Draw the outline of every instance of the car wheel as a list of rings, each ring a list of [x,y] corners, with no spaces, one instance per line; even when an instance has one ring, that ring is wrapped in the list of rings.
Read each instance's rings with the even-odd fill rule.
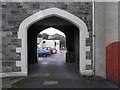
[[[44,53],[43,57],[47,57],[46,53],[45,55]]]

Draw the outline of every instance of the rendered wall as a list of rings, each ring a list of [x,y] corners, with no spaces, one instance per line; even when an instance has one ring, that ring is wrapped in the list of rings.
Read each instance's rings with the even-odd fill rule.
[[[104,4],[105,6],[104,2],[96,2],[95,5],[95,37],[96,35],[95,40],[95,74],[96,76],[100,76],[105,78],[105,67],[106,69],[105,62],[105,32],[104,34],[105,30],[105,25],[104,20],[105,18],[104,11],[105,13],[104,8],[105,8]]]
[[[120,85],[120,81],[118,80],[119,76],[120,76],[118,72],[120,72],[119,65],[118,65],[120,61],[119,56],[120,56],[119,51],[118,51],[120,47],[120,43],[118,41],[118,5],[117,1],[116,3],[114,2],[112,3],[108,2],[110,3],[105,3],[105,11],[106,9],[105,16],[106,14],[105,19],[105,24],[106,22],[105,26],[106,25],[105,29],[106,37],[105,36],[106,42],[105,41],[106,51],[106,77],[107,79],[112,81],[113,82],[118,83],[118,81]]]
[[[95,31],[96,35],[95,40],[95,73],[98,77],[99,76],[106,78],[106,49],[107,45],[108,45],[114,42],[118,41],[118,3],[116,2],[96,2],[95,5]]]
[[[105,46],[106,46],[112,43],[113,42],[119,41],[118,40],[118,3],[116,2],[106,2],[105,5],[105,40],[106,38],[105,42]]]

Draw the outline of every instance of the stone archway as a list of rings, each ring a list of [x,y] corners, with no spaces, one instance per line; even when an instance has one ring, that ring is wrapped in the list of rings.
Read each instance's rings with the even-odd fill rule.
[[[79,18],[72,14],[66,11],[56,8],[48,8],[50,9],[46,9],[38,12],[25,19],[20,25],[18,34],[18,38],[21,39],[22,47],[18,48],[16,48],[16,52],[22,53],[21,54],[21,61],[16,61],[16,66],[21,66],[21,73],[24,73],[22,74],[27,75],[28,72],[27,69],[28,71],[27,67],[28,69],[27,65],[28,67],[27,58],[28,60],[27,55],[27,31],[29,27],[30,26],[36,22],[43,19],[47,17],[54,16],[56,16],[64,19],[72,23],[79,28],[79,36],[80,34],[79,39],[80,41],[79,42],[80,48],[79,46],[80,50],[79,51],[80,53],[79,58],[80,56],[79,60],[80,58],[79,62],[80,62],[79,64],[80,68],[79,66],[79,70],[82,76],[83,75],[92,75],[93,73],[93,71],[91,70],[86,70],[86,65],[91,65],[91,59],[86,59],[86,51],[90,51],[90,46],[86,46],[86,38],[89,38],[89,35],[86,24]]]

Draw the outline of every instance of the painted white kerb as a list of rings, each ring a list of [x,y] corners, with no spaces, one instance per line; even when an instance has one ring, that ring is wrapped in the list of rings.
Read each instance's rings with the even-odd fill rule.
[[[80,43],[79,41],[80,45],[80,66],[79,64],[80,68],[80,72],[82,75],[87,74],[92,74],[92,70],[85,70],[85,66],[87,65],[91,65],[91,60],[86,60],[86,51],[90,51],[90,47],[88,46],[86,46],[86,38],[90,37],[89,36],[89,34],[87,30],[87,26],[85,24],[81,19],[70,13],[66,11],[56,8],[48,8],[50,9],[46,9],[38,12],[25,19],[21,24],[19,28],[18,37],[18,38],[22,40],[22,46],[21,48],[17,48],[16,51],[16,52],[20,52],[21,54],[21,61],[16,61],[16,66],[21,66],[21,70],[22,68],[21,72],[26,73],[27,76],[27,69],[28,71],[27,66],[28,65],[27,61],[28,57],[27,59],[27,31],[28,27],[34,23],[47,17],[54,16],[56,16],[64,19],[72,23],[78,27],[80,31],[80,35],[79,33],[80,37],[79,36]]]

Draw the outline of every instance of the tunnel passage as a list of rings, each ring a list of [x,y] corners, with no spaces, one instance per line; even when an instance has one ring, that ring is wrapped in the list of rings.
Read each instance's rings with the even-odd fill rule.
[[[57,29],[64,33],[66,36],[66,46],[67,50],[66,57],[66,62],[69,63],[76,63],[79,69],[79,30],[76,26],[69,22],[61,18],[54,16],[50,16],[52,17],[48,17],[37,22],[31,25],[28,29],[27,33],[28,35],[27,34],[28,42],[27,40],[28,46],[28,64],[33,64],[37,63],[37,34],[45,29],[49,28],[50,27],[56,28]],[[28,69],[29,71],[29,68]]]

